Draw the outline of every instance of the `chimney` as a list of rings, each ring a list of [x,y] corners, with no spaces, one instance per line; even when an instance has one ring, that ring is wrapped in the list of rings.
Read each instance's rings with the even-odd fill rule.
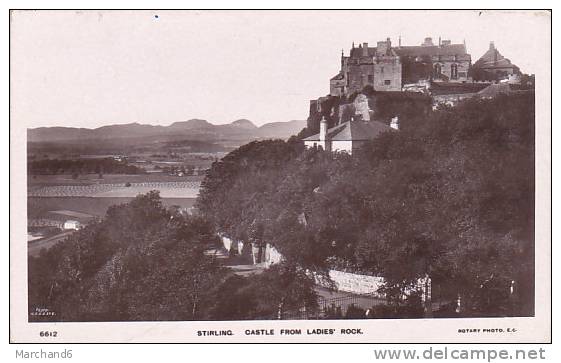
[[[398,41],[398,45],[401,49],[401,35],[399,35]]]
[[[323,116],[320,122],[320,128],[319,137],[319,141],[324,143],[324,149],[326,149],[326,147],[325,143],[327,139],[327,121],[325,118],[325,116]]]
[[[387,41],[378,41],[377,44],[376,51],[376,55],[378,56],[387,55],[389,50],[388,49],[388,45]]]
[[[391,119],[390,127],[393,129],[398,130],[399,130],[399,121],[398,116],[396,116]]]
[[[365,42],[363,44],[362,50],[363,48],[363,56],[368,56],[368,44],[369,43]]]
[[[490,42],[489,50],[492,51],[493,51],[493,56],[495,64],[498,60],[498,56],[497,53],[498,53],[496,49],[493,41]]]
[[[439,47],[443,46],[442,45],[441,37],[439,35]]]

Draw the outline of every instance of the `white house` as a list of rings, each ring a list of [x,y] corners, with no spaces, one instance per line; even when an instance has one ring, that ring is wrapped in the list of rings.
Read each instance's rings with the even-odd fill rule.
[[[320,123],[320,132],[304,139],[304,144],[307,149],[316,147],[320,147],[326,151],[341,152],[346,152],[350,154],[361,146],[366,142],[375,138],[382,133],[392,130],[398,129],[398,125],[397,118],[392,119],[392,125],[390,126],[378,121],[364,121],[360,120],[348,121],[328,129],[326,120],[323,117]]]
[[[78,230],[83,227],[82,226],[80,222],[75,220],[66,220],[63,226],[64,229],[66,230],[75,229],[73,230]]]

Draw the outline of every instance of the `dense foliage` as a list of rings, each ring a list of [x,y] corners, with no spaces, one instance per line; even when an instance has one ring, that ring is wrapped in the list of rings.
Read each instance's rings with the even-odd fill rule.
[[[198,204],[200,211],[220,230],[233,238],[260,244],[267,242],[277,247],[288,261],[312,270],[323,271],[333,267],[385,277],[387,295],[397,297],[415,285],[419,278],[430,276],[441,298],[452,301],[460,294],[465,314],[514,315],[533,315],[534,243],[534,105],[533,94],[500,96],[493,100],[474,99],[461,103],[458,107],[420,113],[414,124],[397,132],[383,134],[353,155],[327,153],[320,150],[301,150],[297,144],[278,141],[255,142],[244,146],[214,164],[203,183]]]
[[[228,278],[222,285],[214,299],[214,304],[210,312],[213,319],[222,320],[267,319],[284,319],[287,312],[294,312],[304,308],[310,312],[317,308],[317,297],[314,287],[314,280],[295,264],[280,263],[272,266],[262,273],[246,277],[235,275]]]
[[[305,307],[312,309],[317,305],[312,279],[293,264],[281,264],[251,278],[236,275],[221,265],[211,252],[215,251],[217,239],[209,224],[197,217],[183,216],[175,208],[165,209],[156,191],[137,197],[129,203],[110,207],[104,219],[72,234],[68,239],[43,252],[37,257],[29,257],[29,311],[31,321],[116,321],[187,320],[276,319],[285,312]],[[45,309],[57,315],[36,315]]]
[[[138,197],[129,203],[111,207],[102,221],[91,225],[75,233],[66,241],[56,245],[37,258],[29,257],[29,305],[32,310],[36,307],[46,308],[57,313],[52,319],[56,321],[78,321],[105,320],[110,321],[133,320],[188,320],[204,318],[212,292],[224,277],[215,259],[205,255],[204,251],[217,241],[207,223],[199,219],[172,213],[164,208],[156,191]]]

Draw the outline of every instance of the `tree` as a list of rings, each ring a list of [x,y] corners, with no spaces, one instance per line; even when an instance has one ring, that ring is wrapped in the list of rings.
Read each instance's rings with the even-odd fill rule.
[[[169,211],[163,206],[157,191],[138,196],[129,203],[110,207],[105,217],[100,222],[89,225],[73,234],[68,240],[55,246],[37,258],[30,257],[29,264],[30,309],[37,307],[46,307],[58,313],[50,320],[57,321],[113,321],[136,320],[193,320],[208,318],[211,293],[224,279],[225,273],[213,257],[204,255],[205,251],[216,244],[217,240],[210,225],[200,218],[185,216]]]

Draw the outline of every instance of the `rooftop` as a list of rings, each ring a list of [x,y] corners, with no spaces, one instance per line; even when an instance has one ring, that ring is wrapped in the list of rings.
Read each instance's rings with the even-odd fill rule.
[[[328,139],[332,141],[357,141],[370,140],[375,138],[383,132],[394,130],[391,127],[379,121],[347,121],[347,122],[337,125],[327,130]],[[319,141],[319,133],[303,139],[305,141]]]
[[[464,44],[448,44],[450,45],[434,46],[405,46],[394,48],[396,53],[400,56],[440,56],[467,55],[466,48]]]
[[[499,68],[512,67],[516,67],[511,61],[503,56],[495,47],[493,42],[491,42],[490,46],[486,53],[482,56],[474,63],[474,67],[481,68]]]

